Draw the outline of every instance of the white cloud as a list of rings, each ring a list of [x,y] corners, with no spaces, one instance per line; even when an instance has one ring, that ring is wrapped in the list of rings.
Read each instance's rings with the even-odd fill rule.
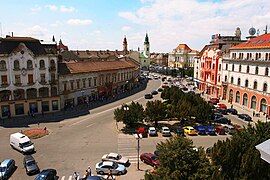
[[[56,21],[56,22],[50,24],[51,27],[59,27],[64,24],[60,21]]]
[[[88,19],[69,19],[67,22],[67,24],[75,26],[81,26],[90,25],[92,22],[92,20]]]
[[[131,27],[129,26],[124,26],[120,29],[125,32],[131,30]]]
[[[30,12],[34,14],[41,11],[43,9],[41,7],[36,5],[36,6],[31,8],[30,10],[32,11]]]
[[[39,38],[42,38],[46,36],[48,31],[46,28],[40,26],[40,25],[36,25],[27,29],[26,30],[27,34],[26,32],[27,35]]]
[[[60,12],[69,13],[76,11],[75,10],[75,8],[73,7],[60,6]]]
[[[55,5],[46,5],[45,7],[52,11],[57,11],[58,9],[59,8]]]
[[[152,50],[157,51],[170,51],[180,43],[187,43],[192,48],[200,50],[204,45],[209,43],[211,35],[217,33],[224,35],[233,35],[236,27],[240,27],[242,31],[242,39],[246,36],[249,28],[253,25],[256,28],[264,28],[266,24],[270,22],[270,12],[269,14],[270,5],[269,0],[260,0],[260,3],[253,0],[247,0],[243,1],[239,0],[225,0],[218,2],[209,1],[189,0],[141,0],[142,4],[142,7],[134,11],[125,11],[117,13],[119,16],[138,26],[141,30],[141,34],[144,34],[147,30],[149,33],[150,41]]]

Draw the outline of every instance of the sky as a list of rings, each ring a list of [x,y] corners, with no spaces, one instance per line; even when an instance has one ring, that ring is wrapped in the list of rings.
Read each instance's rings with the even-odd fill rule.
[[[137,50],[139,46],[142,50],[146,31],[149,36],[151,52],[169,52],[176,48],[179,43],[186,43],[191,49],[200,50],[210,41],[211,35],[215,34],[228,35],[234,35],[235,29],[240,26],[242,33],[242,40],[248,35],[249,28],[253,27],[260,30],[261,35],[266,25],[270,25],[270,0],[166,0],[53,0],[0,0],[0,21],[2,30],[0,35],[3,37],[13,32],[15,36],[29,36],[47,41],[51,41],[53,34],[58,42],[61,37],[63,43],[73,50],[81,49],[98,50],[103,49],[118,50],[122,49],[122,44],[124,36],[126,35],[129,49]]]

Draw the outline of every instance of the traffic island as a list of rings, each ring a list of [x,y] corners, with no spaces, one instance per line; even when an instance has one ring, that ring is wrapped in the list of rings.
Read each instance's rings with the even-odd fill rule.
[[[31,139],[37,139],[45,136],[49,134],[49,132],[46,127],[44,128],[37,128],[29,129],[22,131],[22,133],[29,137]]]

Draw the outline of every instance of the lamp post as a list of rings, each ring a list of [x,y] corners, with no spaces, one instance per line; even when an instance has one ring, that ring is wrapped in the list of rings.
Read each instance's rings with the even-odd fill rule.
[[[125,113],[124,114],[124,121],[126,121],[127,115],[128,110],[129,112],[129,106],[127,105],[123,105],[123,109]]]
[[[137,140],[137,170],[140,170],[139,165],[139,159],[140,145],[140,139],[142,139],[142,134],[134,134],[134,136]]]

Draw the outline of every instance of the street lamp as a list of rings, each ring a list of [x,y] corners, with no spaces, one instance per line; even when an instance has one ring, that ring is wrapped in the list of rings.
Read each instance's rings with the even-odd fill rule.
[[[140,170],[139,165],[139,159],[140,145],[140,139],[142,139],[142,134],[134,134],[134,136],[137,140],[137,170]]]

